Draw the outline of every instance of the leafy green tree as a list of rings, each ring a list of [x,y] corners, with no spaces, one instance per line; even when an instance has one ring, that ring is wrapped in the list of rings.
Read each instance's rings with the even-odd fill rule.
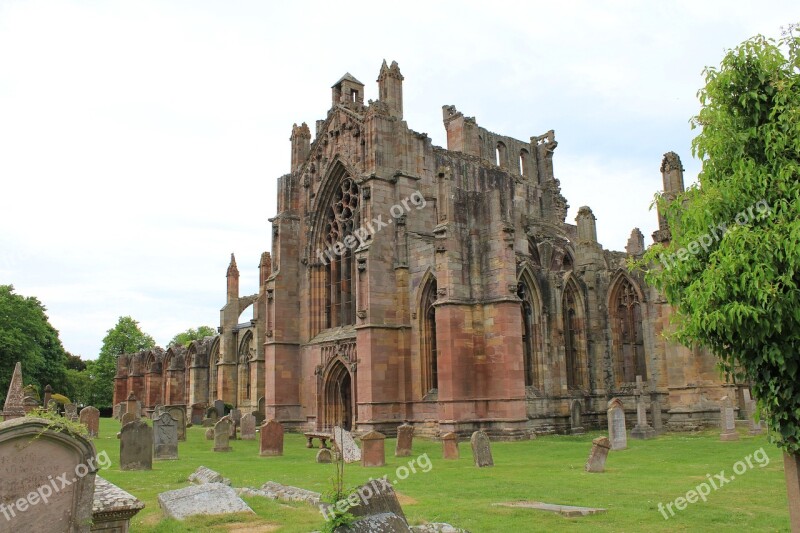
[[[169,342],[168,346],[175,346],[177,345],[187,347],[193,340],[201,340],[208,336],[213,336],[217,334],[216,330],[214,328],[207,326],[201,326],[196,329],[190,328],[185,331],[174,336]]]
[[[27,383],[38,384],[38,390],[43,390],[46,384],[51,384],[57,391],[66,384],[66,355],[57,332],[49,322],[45,308],[39,300],[34,297],[25,297],[15,293],[12,285],[0,285],[0,401],[4,401],[16,361],[22,362],[23,380]]]
[[[105,337],[97,360],[88,362],[86,371],[89,375],[90,384],[87,393],[88,403],[98,408],[111,407],[113,400],[114,376],[115,376],[118,356],[123,353],[131,353],[154,347],[156,343],[151,336],[141,331],[138,322],[129,316],[122,316],[112,330],[108,330]]]
[[[82,360],[79,355],[74,355],[70,352],[66,352],[66,368],[76,370],[81,371],[86,369],[86,362]]]
[[[723,371],[740,381],[749,381],[777,444],[786,452],[787,482],[793,470],[796,484],[800,441],[800,64],[798,60],[800,40],[793,32],[796,27],[790,27],[778,42],[758,35],[727,52],[719,68],[705,69],[705,87],[698,93],[702,106],[692,125],[702,129],[693,142],[693,153],[703,161],[698,185],[690,188],[671,202],[661,199],[658,207],[667,216],[672,238],[668,245],[651,247],[645,257],[645,265],[665,265],[650,269],[646,278],[663,291],[676,312],[676,336],[682,343],[706,346],[718,356]],[[790,502],[793,530],[800,530],[800,501]],[[675,253],[676,260],[661,261]]]

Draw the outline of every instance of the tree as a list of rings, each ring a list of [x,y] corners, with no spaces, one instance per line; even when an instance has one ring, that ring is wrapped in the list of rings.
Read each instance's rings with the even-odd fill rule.
[[[201,326],[196,329],[190,328],[185,331],[174,336],[169,342],[168,346],[175,346],[177,345],[187,347],[193,340],[201,340],[206,337],[218,334],[214,328],[207,326]]]
[[[86,362],[78,355],[74,355],[70,352],[66,352],[66,368],[78,371],[86,370]]]
[[[0,399],[4,400],[16,362],[22,362],[23,378],[26,383],[36,383],[39,391],[43,390],[46,384],[50,384],[57,390],[65,385],[66,379],[65,369],[66,355],[57,332],[49,322],[45,308],[39,300],[34,297],[25,297],[15,293],[12,285],[0,285]]]
[[[129,316],[122,316],[112,330],[108,330],[105,337],[97,360],[87,362],[90,383],[87,396],[88,402],[98,408],[104,408],[112,406],[114,381],[118,356],[123,353],[131,353],[154,347],[156,343],[151,336],[141,331],[137,322]]]
[[[800,439],[800,189],[800,39],[792,33],[797,26],[790,27],[778,42],[758,35],[727,52],[719,67],[704,70],[706,85],[698,94],[703,108],[691,123],[702,129],[693,142],[693,153],[703,161],[698,183],[670,202],[663,197],[657,201],[669,224],[672,239],[665,247],[655,245],[649,249],[642,265],[662,265],[648,270],[647,280],[662,290],[676,312],[676,338],[687,345],[695,344],[710,348],[719,358],[722,371],[738,380],[750,382],[777,445],[785,451],[785,463],[790,494],[800,489],[798,478]],[[789,501],[793,531],[800,531],[800,505],[795,494]]]

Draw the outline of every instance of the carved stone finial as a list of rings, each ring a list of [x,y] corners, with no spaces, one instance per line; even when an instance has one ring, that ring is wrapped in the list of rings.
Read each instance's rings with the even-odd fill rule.
[[[231,253],[231,258],[229,266],[227,270],[227,275],[228,277],[233,276],[238,276],[239,274],[235,258],[234,253]]]

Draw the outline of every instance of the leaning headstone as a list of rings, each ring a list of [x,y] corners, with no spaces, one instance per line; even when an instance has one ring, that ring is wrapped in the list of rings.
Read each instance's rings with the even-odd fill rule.
[[[221,474],[206,467],[200,465],[195,472],[189,475],[188,480],[190,482],[196,484],[221,483],[230,486],[231,482],[229,478],[224,478]]]
[[[173,460],[178,459],[178,422],[167,412],[162,412],[160,416],[153,420],[154,448],[154,459],[159,460]]]
[[[334,440],[345,462],[350,463],[361,461],[361,450],[355,442],[350,432],[338,426],[335,426],[333,434],[334,436]]]
[[[281,424],[277,421],[273,419],[261,426],[260,437],[260,456],[279,456],[283,455],[284,437],[284,430]]]
[[[120,470],[152,470],[153,448],[154,437],[153,436],[153,429],[145,422],[137,418],[135,420],[124,425],[121,430],[120,439]]]
[[[195,515],[215,515],[244,512],[253,513],[252,509],[240,498],[232,488],[221,483],[208,483],[210,484],[195,485],[180,489],[165,492],[158,495],[159,505],[167,518],[182,520]]]
[[[623,450],[627,448],[627,434],[624,408],[620,398],[614,398],[608,402],[607,417],[608,432],[611,445],[611,450]]]
[[[131,422],[138,420],[138,417],[133,413],[126,412],[122,417],[121,422],[122,426],[123,426]]]
[[[80,423],[86,427],[90,436],[97,437],[99,432],[99,410],[92,406],[87,406],[81,410],[79,415]]]
[[[455,460],[459,459],[458,438],[456,434],[451,432],[442,436],[443,455],[443,459],[448,460]]]
[[[735,426],[735,413],[731,399],[727,396],[724,396],[721,400],[721,420],[722,430],[720,436],[720,440],[725,441],[734,441],[739,440],[739,436]]]
[[[220,400],[215,400],[214,405],[215,410],[217,414],[217,419],[221,418],[226,415],[225,414],[225,406],[224,401]]]
[[[241,424],[241,440],[254,440],[256,435],[255,418],[252,414],[247,414],[242,417]]]
[[[214,446],[213,451],[218,452],[227,452],[231,451],[229,444],[230,435],[232,424],[230,418],[226,416],[219,419],[214,428]]]
[[[25,417],[0,423],[0,469],[2,476],[0,483],[0,502],[4,517],[0,518],[0,532],[53,532],[88,533],[91,527],[93,498],[97,460],[95,446],[84,437],[52,429],[48,420],[31,417]],[[65,485],[62,480],[59,484],[56,479],[62,472],[73,476]]]
[[[214,428],[212,427],[207,427],[205,432],[205,436],[206,440],[214,440]]]
[[[486,433],[481,430],[473,433],[470,440],[474,462],[477,467],[482,468],[480,467],[494,466],[490,445],[490,441]]]
[[[655,436],[655,431],[647,422],[647,415],[642,378],[641,376],[636,376],[636,388],[635,392],[637,413],[637,423],[631,432],[631,438],[644,440],[652,438]]]
[[[180,406],[170,406],[165,408],[165,412],[169,413],[177,422],[178,441],[186,441],[186,414],[184,408]]]
[[[370,495],[362,498],[359,504],[349,510],[352,515],[357,518],[371,516],[384,513],[390,513],[399,516],[406,522],[406,518],[391,483],[385,483],[384,480],[379,479],[377,480],[372,480],[358,488],[355,492],[359,494]]]
[[[77,405],[73,403],[68,403],[64,405],[65,409],[65,417],[71,421],[77,421],[78,419]]]
[[[145,504],[132,495],[97,475],[95,481],[92,515],[92,531],[98,531],[108,533],[125,533],[130,531],[130,519],[144,508]]]
[[[404,424],[397,428],[397,440],[395,454],[396,457],[409,457],[412,453],[412,447],[414,428],[412,425]]]
[[[376,467],[385,466],[385,436],[379,432],[373,430],[362,436],[361,439],[363,447],[361,455],[362,455],[361,463],[362,467]]]
[[[15,366],[9,386],[4,405],[3,416],[6,421],[25,416],[24,403],[23,382],[21,368],[21,363],[17,362]]]
[[[587,461],[585,465],[585,472],[596,473],[604,472],[604,467],[609,451],[611,448],[611,443],[607,437],[600,437],[592,440],[592,447]]]
[[[320,448],[318,451],[315,459],[317,463],[331,463],[333,460],[333,455],[332,451],[328,448]]]

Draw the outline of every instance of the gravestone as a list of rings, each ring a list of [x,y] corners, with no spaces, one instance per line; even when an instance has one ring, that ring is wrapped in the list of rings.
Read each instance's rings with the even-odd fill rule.
[[[641,376],[636,376],[636,388],[635,392],[637,413],[637,423],[631,432],[631,438],[643,440],[649,439],[655,437],[655,431],[647,422],[647,416],[646,403],[644,397],[644,392],[642,378]]]
[[[611,450],[623,450],[627,448],[627,436],[625,414],[623,405],[620,399],[614,398],[608,402],[607,417],[609,439],[611,444]]]
[[[169,413],[177,422],[177,432],[179,441],[186,441],[186,414],[185,409],[181,406],[169,406],[165,408],[165,412]]]
[[[138,420],[138,418],[135,414],[127,412],[122,416],[121,424],[123,425],[123,426],[131,422]]]
[[[363,447],[361,463],[362,467],[374,467],[385,466],[385,435],[373,430],[362,436],[361,439]]]
[[[756,410],[757,406],[755,401],[751,397],[749,389],[744,388],[742,392],[744,400],[745,410],[748,422],[748,435],[758,435],[763,433],[763,429],[761,420],[756,420]]]
[[[451,432],[442,436],[443,455],[443,459],[448,460],[455,460],[459,459],[458,437],[455,433]]]
[[[214,440],[214,428],[212,427],[207,427],[205,433],[206,440]]]
[[[237,438],[237,434],[238,426],[235,422],[231,420],[229,438],[231,440],[236,440]]]
[[[573,400],[570,409],[570,434],[575,435],[585,434],[585,430],[582,424],[582,406],[580,400]]]
[[[213,451],[218,452],[230,452],[231,450],[229,443],[231,428],[233,425],[229,417],[225,416],[218,420],[214,427],[214,446]]]
[[[159,460],[174,460],[178,459],[178,422],[167,412],[162,412],[160,416],[153,420],[154,450],[154,459]]]
[[[35,409],[39,407],[39,401],[34,397],[26,395],[23,400],[23,409],[26,415]]]
[[[254,440],[256,436],[256,422],[255,417],[251,414],[247,414],[242,417],[241,424],[241,440]]]
[[[258,414],[256,414],[257,422],[258,426],[262,425],[266,419],[265,412],[266,414],[265,405],[265,397],[261,396],[258,400],[257,409]]]
[[[490,441],[488,437],[484,431],[480,430],[473,433],[470,440],[473,457],[475,466],[480,467],[494,466],[493,460],[491,452]]]
[[[217,419],[221,418],[226,415],[225,414],[225,406],[224,401],[220,400],[215,400],[214,405],[215,410],[217,415]]]
[[[107,533],[126,533],[130,530],[130,520],[146,505],[132,495],[97,475],[95,481],[92,515],[92,526],[91,531],[97,531]]]
[[[259,427],[266,421],[264,413],[259,411],[253,411],[249,414],[252,414],[255,419],[255,424],[258,428]]]
[[[52,387],[50,384],[46,385],[44,391],[44,395],[42,403],[43,406],[47,407],[49,403],[54,392]]]
[[[370,495],[367,497],[361,498],[359,504],[349,509],[349,511],[356,519],[387,513],[398,516],[406,523],[405,527],[408,528],[405,516],[391,483],[384,483],[379,479],[377,480],[372,480],[356,489],[356,494]],[[388,530],[378,529],[369,529],[363,531],[397,531],[393,529]]]
[[[242,416],[242,411],[239,409],[232,409],[229,415],[233,424],[231,435],[231,439],[236,440],[237,438],[237,432],[240,428]]]
[[[167,518],[182,520],[195,515],[214,515],[245,512],[253,513],[252,509],[241,499],[231,487],[220,483],[207,483],[209,484],[194,485],[180,489],[165,492],[158,495],[159,505]]]
[[[277,421],[273,419],[261,426],[260,435],[260,456],[279,456],[283,455],[284,437],[284,430],[281,424]]]
[[[3,415],[6,421],[25,416],[24,403],[23,382],[21,368],[21,363],[17,362],[14,369],[7,393],[4,406]]]
[[[145,422],[138,418],[122,426],[120,434],[120,470],[152,470],[153,448],[154,437],[152,428]],[[126,416],[132,414],[127,412]]]
[[[77,405],[73,403],[68,403],[64,405],[65,409],[65,417],[71,421],[77,421],[78,419]]]
[[[585,465],[585,472],[596,473],[604,472],[604,467],[609,451],[611,448],[611,443],[607,437],[601,437],[593,439],[592,443],[592,447],[587,461]]]
[[[161,416],[165,409],[164,405],[158,404],[154,407],[154,409],[152,419],[154,419]]]
[[[333,460],[333,455],[332,451],[328,448],[320,448],[316,455],[316,463],[331,463]]]
[[[729,396],[724,396],[720,401],[721,405],[720,409],[721,413],[721,422],[722,430],[720,436],[720,440],[725,441],[734,441],[739,440],[739,436],[735,426],[735,413],[732,401]]]
[[[200,425],[202,424],[205,412],[205,404],[200,404],[198,403],[191,406],[191,413],[190,420],[193,425]]]
[[[361,461],[361,450],[355,442],[350,432],[338,426],[335,426],[333,434],[335,442],[341,455],[346,463],[351,463]]]
[[[120,421],[121,422],[123,416],[126,414],[127,410],[127,403],[125,402],[119,402],[115,407],[115,411],[114,418]]]
[[[87,406],[81,410],[79,415],[80,423],[86,426],[90,436],[97,437],[99,432],[99,410],[92,406]]]
[[[397,440],[395,454],[396,457],[409,457],[412,453],[412,447],[414,427],[405,423],[397,428]]]
[[[204,466],[199,466],[195,472],[189,475],[188,480],[191,483],[197,484],[220,483],[230,486],[231,484],[231,479],[225,478],[219,473]]]
[[[126,412],[133,414],[137,418],[141,417],[140,405],[132,390],[128,395],[126,402]]]

